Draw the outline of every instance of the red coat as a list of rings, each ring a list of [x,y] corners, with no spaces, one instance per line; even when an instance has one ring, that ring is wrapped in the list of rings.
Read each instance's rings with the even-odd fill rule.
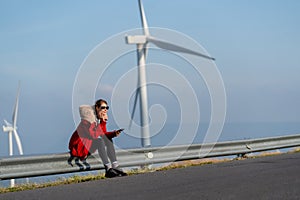
[[[97,148],[96,147],[92,145],[94,140],[101,136],[105,134],[108,137],[112,138],[116,136],[116,135],[115,131],[109,132],[106,131],[106,122],[101,122],[98,126],[96,122],[92,123],[92,124],[86,120],[81,120],[81,121],[74,133],[72,135],[69,142],[69,148],[71,155],[75,157],[79,157],[81,160],[87,157],[89,153],[93,153],[95,152]]]

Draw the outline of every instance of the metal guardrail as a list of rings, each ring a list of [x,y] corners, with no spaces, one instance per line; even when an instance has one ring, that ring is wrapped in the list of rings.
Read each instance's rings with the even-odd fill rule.
[[[143,148],[137,149],[117,150],[117,156],[121,167],[131,167],[159,163],[166,163],[175,161],[188,160],[203,158],[246,154],[256,152],[300,146],[300,134],[293,135],[256,139],[243,140],[226,142],[221,142],[214,144],[199,144],[159,147]],[[61,174],[104,169],[103,165],[98,155],[94,154],[88,158],[85,163],[79,160],[70,160],[70,156],[69,153],[63,153],[59,154],[39,155],[0,158],[0,180],[40,176]]]

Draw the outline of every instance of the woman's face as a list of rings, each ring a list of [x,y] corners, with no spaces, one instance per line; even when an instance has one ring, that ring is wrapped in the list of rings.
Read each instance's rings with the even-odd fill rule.
[[[97,112],[98,118],[103,119],[106,121],[107,119],[107,112],[109,108],[107,104],[103,102],[102,102],[100,107],[97,108]]]

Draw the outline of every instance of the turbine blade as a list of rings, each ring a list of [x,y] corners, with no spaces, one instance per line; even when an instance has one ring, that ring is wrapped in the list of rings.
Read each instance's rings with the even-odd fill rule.
[[[139,0],[139,7],[142,24],[142,28],[143,26],[144,33],[146,36],[150,35],[149,32],[149,30],[145,14],[142,2],[142,0]]]
[[[15,129],[13,132],[14,133],[14,137],[15,137],[19,152],[20,155],[23,155],[23,151],[22,146],[19,135],[17,133]]]
[[[11,124],[5,120],[4,121],[5,125],[7,126],[11,126]]]
[[[205,55],[196,51],[191,50],[184,47],[182,47],[178,45],[173,44],[166,41],[159,40],[153,37],[147,37],[147,41],[152,43],[158,47],[166,50],[178,52],[190,54],[202,57],[207,59],[214,60],[215,60],[215,58]]]
[[[140,93],[140,88],[138,88],[135,94],[134,104],[133,109],[131,115],[131,117],[129,125],[129,131],[131,128],[134,116],[135,111],[138,98],[138,97]]]
[[[19,83],[18,90],[17,92],[16,101],[15,105],[12,119],[13,126],[15,129],[17,121],[18,109],[19,100],[20,88],[20,81]]]

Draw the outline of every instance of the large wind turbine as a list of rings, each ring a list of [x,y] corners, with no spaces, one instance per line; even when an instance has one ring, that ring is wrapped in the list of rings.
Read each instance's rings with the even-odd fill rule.
[[[17,129],[17,123],[18,107],[19,101],[20,87],[20,83],[18,89],[17,94],[16,101],[13,113],[12,120],[12,124],[8,123],[5,119],[4,121],[5,125],[3,125],[3,130],[4,132],[8,132],[9,138],[9,156],[12,156],[13,154],[13,146],[12,135],[14,135],[19,152],[20,155],[23,155],[23,151],[22,146],[19,135],[18,136]],[[11,185],[13,188],[14,184],[14,179],[11,179]]]
[[[142,24],[143,31],[143,35],[126,36],[126,40],[127,44],[136,44],[137,46],[138,73],[138,84],[137,89],[135,95],[134,105],[129,126],[131,128],[132,121],[134,114],[137,102],[139,96],[140,104],[141,130],[142,144],[143,147],[147,147],[151,146],[150,137],[149,125],[148,112],[147,87],[146,78],[146,66],[145,68],[147,49],[147,45],[149,42],[153,44],[162,49],[177,52],[190,54],[212,60],[216,60],[209,56],[203,54],[196,51],[191,50],[181,46],[167,42],[151,36],[149,32],[149,29],[146,18],[142,2],[142,0],[138,0],[140,13]]]

